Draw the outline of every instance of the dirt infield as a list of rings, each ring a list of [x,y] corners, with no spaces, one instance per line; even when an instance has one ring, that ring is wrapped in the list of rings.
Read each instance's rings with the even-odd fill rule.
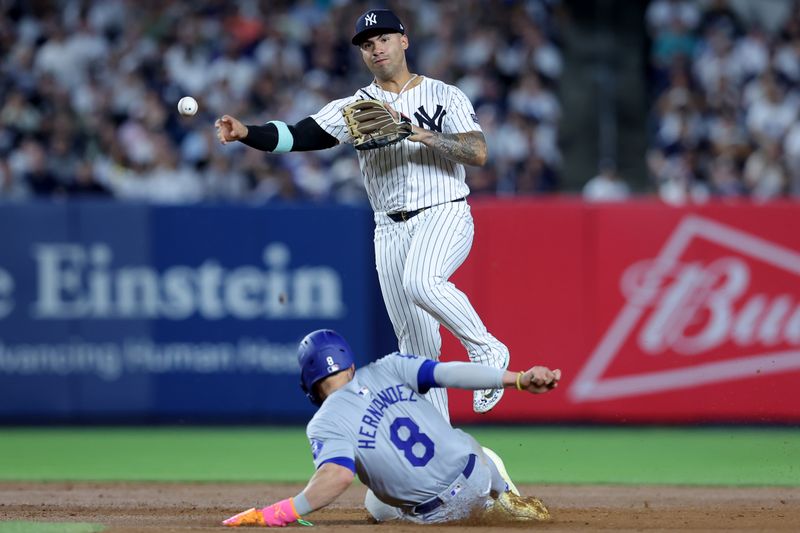
[[[473,531],[500,531],[512,528],[537,529],[545,531],[654,530],[800,531],[800,488],[748,488],[592,486],[521,486],[523,495],[538,495],[549,505],[555,519],[547,523],[490,526],[484,525],[459,525]],[[56,522],[88,522],[105,524],[109,533],[223,531],[221,520],[252,505],[264,505],[298,492],[302,487],[298,485],[179,483],[0,483],[0,521],[18,520]],[[362,505],[364,488],[356,482],[335,505],[309,516],[317,531],[366,531],[377,526],[369,523]],[[421,526],[382,524],[379,531],[390,533],[416,530]],[[426,529],[454,530],[453,526],[427,526]]]

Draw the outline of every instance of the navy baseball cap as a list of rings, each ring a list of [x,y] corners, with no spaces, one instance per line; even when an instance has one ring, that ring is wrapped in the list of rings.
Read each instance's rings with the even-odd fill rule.
[[[351,41],[353,45],[359,46],[365,40],[373,36],[388,33],[396,33],[405,34],[405,29],[399,18],[391,11],[387,9],[374,9],[366,12],[360,16],[355,25],[355,34]]]

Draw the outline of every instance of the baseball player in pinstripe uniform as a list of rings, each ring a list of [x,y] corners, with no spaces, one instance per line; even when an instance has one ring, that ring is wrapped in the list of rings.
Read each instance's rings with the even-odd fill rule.
[[[516,496],[510,489],[508,477],[501,462],[487,456],[477,442],[465,432],[453,428],[429,402],[418,400],[419,396],[432,388],[451,386],[468,389],[510,387],[532,393],[545,393],[557,387],[561,373],[541,365],[516,373],[483,365],[453,362],[440,363],[413,355],[390,354],[356,371],[352,350],[341,336],[330,330],[318,330],[307,335],[300,344],[297,357],[301,370],[301,386],[314,405],[321,406],[307,427],[316,472],[304,490],[295,496],[259,509],[252,508],[223,521],[228,526],[254,525],[283,526],[331,503],[347,489],[356,474],[369,489],[365,502],[368,511],[377,521],[402,520],[418,523],[439,523],[468,518],[488,512],[494,517],[515,520],[547,520],[550,514],[537,498]]]
[[[400,353],[421,355],[436,362],[441,350],[440,323],[449,329],[464,345],[471,361],[503,369],[509,366],[509,353],[506,346],[489,333],[465,294],[447,280],[467,257],[472,244],[474,230],[470,208],[465,199],[470,192],[465,180],[465,165],[483,166],[487,158],[486,142],[471,103],[458,87],[409,72],[405,55],[409,42],[402,22],[390,10],[370,10],[358,19],[352,43],[358,46],[365,64],[374,76],[374,81],[350,97],[330,102],[317,113],[293,125],[272,121],[264,125],[245,125],[227,114],[215,122],[221,143],[240,141],[254,148],[277,153],[325,149],[341,143],[355,143],[342,111],[349,104],[364,99],[383,101],[394,117],[405,117],[411,124],[406,138],[393,144],[373,149],[359,149],[358,156],[376,225],[374,238],[378,276],[384,301],[398,339]],[[476,412],[485,413],[495,406],[503,394],[503,388],[474,391],[473,407]],[[432,389],[427,397],[445,418],[449,420],[447,396],[445,389]]]

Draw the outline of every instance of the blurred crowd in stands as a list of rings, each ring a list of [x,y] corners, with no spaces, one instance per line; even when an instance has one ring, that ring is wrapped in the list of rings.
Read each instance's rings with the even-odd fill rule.
[[[0,199],[90,195],[159,203],[185,203],[203,200],[310,200],[365,201],[354,150],[347,145],[320,152],[274,156],[237,144],[222,146],[216,141],[213,121],[224,112],[256,124],[275,119],[293,123],[319,110],[328,101],[350,95],[372,80],[351,40],[355,18],[373,5],[365,1],[319,0],[94,0],[0,0]],[[561,155],[557,142],[561,110],[555,94],[563,62],[554,15],[558,0],[493,1],[477,0],[388,2],[406,23],[411,45],[408,53],[411,70],[459,86],[473,102],[488,140],[491,161],[485,168],[469,170],[468,180],[473,192],[491,194],[534,194],[558,190]],[[194,95],[201,107],[195,117],[180,117],[175,106],[183,95]],[[665,161],[675,153],[670,144],[695,140],[681,137],[661,142]],[[676,74],[661,91],[672,95],[680,81]],[[667,71],[675,70],[672,58],[666,58]]]
[[[742,2],[723,0],[654,0],[647,8],[646,23],[652,42],[650,60],[652,103],[647,168],[662,199],[674,203],[701,202],[711,198],[749,197],[760,200],[800,195],[800,13],[800,2],[765,0]]]

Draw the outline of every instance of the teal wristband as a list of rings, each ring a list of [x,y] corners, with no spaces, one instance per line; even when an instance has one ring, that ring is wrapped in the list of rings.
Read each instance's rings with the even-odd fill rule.
[[[286,123],[279,121],[271,121],[267,124],[273,124],[277,129],[278,137],[277,146],[271,151],[274,153],[285,153],[290,152],[293,146],[294,142],[293,136]]]

